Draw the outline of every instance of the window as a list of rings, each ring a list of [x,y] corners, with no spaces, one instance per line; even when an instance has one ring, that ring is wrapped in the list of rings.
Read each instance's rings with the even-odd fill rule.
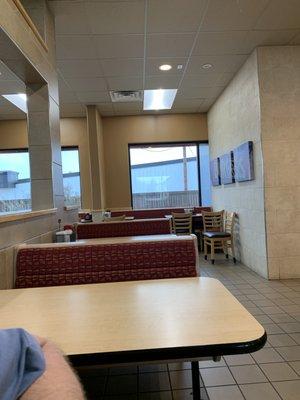
[[[81,195],[80,178],[79,157],[79,153],[78,148],[70,147],[62,148],[62,160],[63,180],[65,203],[66,206],[81,206]]]
[[[29,155],[27,150],[9,150],[0,152],[0,214],[25,211],[31,210],[31,193],[30,172]]]
[[[210,186],[209,163],[208,144],[188,143],[189,144],[143,145],[129,145],[131,182],[132,200],[133,208],[188,207],[192,207],[201,204],[206,205],[210,205]],[[202,196],[203,191],[203,201],[200,200]]]

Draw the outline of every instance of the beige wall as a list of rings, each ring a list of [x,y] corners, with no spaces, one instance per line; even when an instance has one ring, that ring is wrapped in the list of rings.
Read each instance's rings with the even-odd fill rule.
[[[65,118],[60,120],[61,138],[61,146],[78,146],[79,150],[79,155],[81,179],[81,194],[82,208],[91,208],[92,201],[91,198],[91,180],[90,161],[89,144],[87,130],[87,125],[86,118]],[[1,135],[1,129],[0,132]]]
[[[166,142],[179,141],[208,140],[206,114],[183,114],[181,115],[172,115],[113,117],[109,117],[103,118],[104,138],[105,163],[106,181],[106,207],[114,208],[131,207],[131,202],[128,152],[128,143]]]
[[[60,120],[61,140],[61,146],[79,146],[79,153],[81,177],[82,208],[91,208],[91,179],[89,150],[86,118],[65,118]],[[11,149],[28,148],[28,141],[26,125],[26,120],[8,120],[6,121],[0,121],[0,149]]]
[[[46,38],[49,51],[46,51],[34,34],[27,22],[17,9],[13,0],[1,0],[0,25],[1,29],[8,35],[25,57],[33,66],[37,66],[39,74],[44,78],[48,85],[49,91],[49,95],[47,99],[49,102],[48,122],[49,120],[48,131],[51,142],[52,164],[56,164],[56,167],[60,167],[58,159],[53,159],[60,144],[59,133],[59,120],[58,97],[58,87],[54,56],[54,24],[50,14],[45,15],[47,33]],[[0,288],[4,288],[11,287],[13,280],[13,253],[15,244],[25,242],[33,242],[50,241],[54,231],[57,227],[57,214],[50,214],[43,216],[33,218],[25,221],[9,222],[1,222],[0,227]],[[56,181],[56,176],[53,172],[53,198],[55,206],[57,206],[59,215],[64,215],[64,222],[73,221],[75,216],[72,212],[63,214],[63,204],[59,201],[62,196],[55,191],[59,185]],[[21,131],[20,142],[22,148],[27,141],[26,124],[25,122],[22,128],[22,122],[18,121],[17,124]],[[8,138],[9,147],[15,147],[17,133],[10,131],[11,135],[7,134]],[[52,172],[60,170],[53,165]],[[6,54],[2,53],[0,58],[5,59]],[[16,62],[12,66],[17,67]],[[52,177],[47,181],[52,181]]]
[[[269,274],[270,278],[300,278],[300,265],[299,261],[300,253],[300,46],[279,47],[264,47],[258,49],[259,78],[261,105],[261,130],[264,161],[265,197],[266,217],[267,243]]]
[[[210,150],[210,158],[215,158],[231,150],[242,143],[252,139],[254,143],[254,154],[255,180],[252,181],[214,187],[212,191],[213,207],[217,210],[224,209],[237,212],[238,218],[235,245],[237,256],[242,262],[263,276],[267,277],[267,263],[265,229],[263,174],[263,165],[261,147],[260,116],[260,108],[257,63],[257,54],[253,53],[208,113],[208,123]]]

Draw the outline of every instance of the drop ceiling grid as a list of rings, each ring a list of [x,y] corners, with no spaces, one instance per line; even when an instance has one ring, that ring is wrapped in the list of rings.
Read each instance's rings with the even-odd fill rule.
[[[245,0],[241,3],[234,0],[166,0],[96,0],[48,1],[56,17],[58,67],[61,95],[62,116],[76,116],[85,115],[85,104],[96,103],[102,115],[123,115],[143,113],[141,105],[123,104],[111,104],[108,90],[159,88],[179,88],[173,108],[170,112],[205,112],[220,94],[244,62],[253,49],[260,45],[273,45],[300,44],[300,2],[296,0],[285,0],[283,11],[282,0]],[[159,72],[158,65],[171,62],[173,70],[167,73]],[[210,70],[204,70],[200,67],[205,63],[211,63],[215,66]],[[178,64],[183,64],[183,70],[179,72],[175,69]]]
[[[231,0],[227,11],[223,8],[220,0],[164,0],[163,4],[160,0],[101,1],[93,2],[85,0],[76,2],[77,6],[83,6],[86,16],[88,29],[80,34],[58,34],[57,39],[69,36],[90,38],[95,46],[86,62],[94,60],[100,64],[99,74],[97,82],[106,82],[106,90],[122,90],[162,87],[171,88],[175,83],[179,90],[172,111],[189,112],[204,112],[222,91],[253,49],[260,44],[287,44],[299,33],[299,29],[285,27],[284,31],[264,30],[262,24],[259,30],[253,30],[269,6],[274,4],[277,0],[248,0],[243,3],[247,12],[241,19],[237,18],[242,9],[233,5],[239,4]],[[124,3],[130,3],[130,7],[137,5],[142,16],[141,8],[143,4],[143,24],[139,23],[128,32],[126,22],[122,21],[120,31],[112,32],[109,24],[105,24],[105,33],[100,26],[95,28],[95,12],[91,20],[91,2],[100,10],[105,3],[104,11],[118,9],[119,5],[124,8]],[[167,21],[165,30],[160,28],[164,17],[158,18],[158,22],[154,20],[159,14],[163,14],[171,3],[177,11],[177,19],[180,10],[189,18],[187,8],[191,7],[191,14],[201,6],[199,21],[195,32],[195,17],[193,17],[192,30],[187,25],[174,28],[174,21]],[[100,109],[104,115],[132,113],[142,113],[141,107],[135,107],[125,104],[121,106],[113,104],[110,109],[106,103],[104,93],[98,90]],[[116,39],[133,41],[137,44],[128,50],[130,57],[126,59],[126,46],[116,54],[110,49],[110,53],[103,45],[104,55],[99,50],[99,41],[112,40]],[[83,103],[94,102],[97,97],[96,84],[93,88],[93,80],[87,79],[86,86],[92,86],[92,90],[86,90],[84,95],[74,91],[74,97]],[[164,62],[184,64],[182,73],[160,73],[158,66]],[[177,46],[182,53],[164,57],[170,50],[170,37],[182,41],[182,46]],[[215,80],[210,78],[210,71],[201,70],[201,65],[211,60],[214,65]],[[53,2],[61,6],[69,3],[65,1]],[[167,43],[169,38],[169,46],[160,46],[160,41]],[[190,38],[190,46],[183,42]],[[228,21],[233,15],[236,21]],[[219,19],[225,15],[220,26]],[[61,101],[64,108],[64,94]],[[148,55],[149,47],[153,51]],[[134,72],[130,77],[131,67]],[[173,17],[175,12],[169,10]],[[143,38],[143,49],[140,48]],[[119,10],[115,16],[121,15]],[[64,75],[62,70],[59,75]]]

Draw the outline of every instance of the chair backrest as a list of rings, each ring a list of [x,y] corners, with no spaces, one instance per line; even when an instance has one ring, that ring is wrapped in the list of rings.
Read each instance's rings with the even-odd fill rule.
[[[191,234],[192,232],[192,213],[172,213],[172,221],[174,233],[177,234],[186,233]]]
[[[236,213],[234,212],[227,212],[227,210],[224,214],[224,231],[233,235],[234,226],[236,215]]]
[[[224,214],[224,210],[223,210],[219,212],[202,212],[203,221],[204,231],[212,231],[214,232],[223,231],[224,227],[224,219],[223,221]]]
[[[124,215],[113,217],[108,218],[104,218],[104,222],[109,222],[120,221],[124,221],[126,216],[125,213]]]

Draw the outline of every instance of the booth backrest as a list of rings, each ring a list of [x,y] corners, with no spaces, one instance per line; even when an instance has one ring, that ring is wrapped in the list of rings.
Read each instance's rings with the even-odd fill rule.
[[[94,238],[117,237],[121,237],[145,235],[170,234],[171,232],[171,225],[169,220],[164,218],[159,219],[155,219],[124,221],[103,222],[97,223],[78,223],[76,226],[77,235],[77,239],[90,239]]]
[[[141,209],[137,210],[119,211],[112,211],[111,214],[112,216],[116,216],[125,214],[127,216],[132,216],[136,219],[151,218],[164,218],[166,214],[167,215],[171,215],[173,213],[179,213],[184,212],[184,208],[163,208],[159,209]],[[203,211],[211,211],[211,207],[194,207],[194,213],[200,213]]]
[[[135,238],[119,238],[125,241],[117,243],[117,239],[110,244],[108,239],[91,240],[81,242],[40,245],[22,245],[17,249],[16,262],[16,277],[15,286],[19,288],[98,283],[123,281],[186,277],[197,276],[196,268],[198,260],[196,250],[196,242],[194,236],[184,237],[179,237],[167,234],[168,238],[150,237],[140,241]]]

